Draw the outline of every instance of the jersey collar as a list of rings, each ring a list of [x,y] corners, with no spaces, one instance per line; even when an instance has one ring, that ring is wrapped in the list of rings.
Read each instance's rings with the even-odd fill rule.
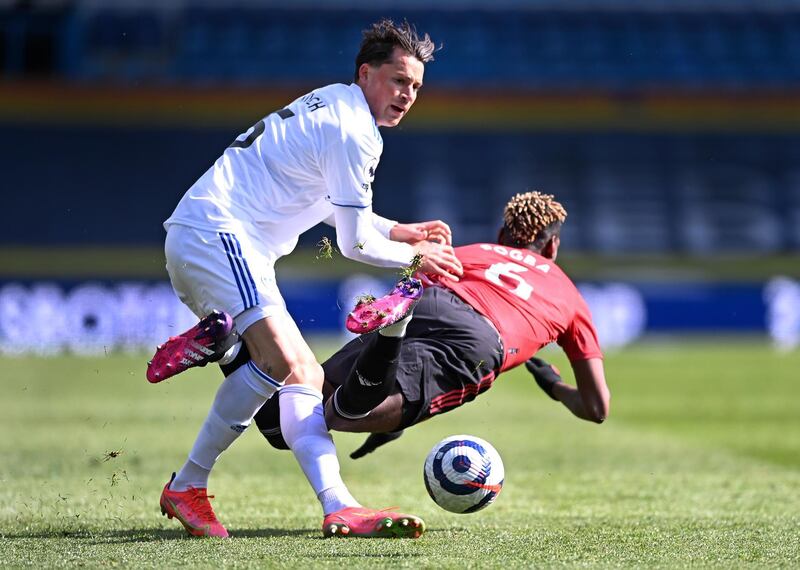
[[[363,107],[369,115],[372,122],[374,134],[377,140],[383,145],[382,137],[379,131],[379,129],[374,117],[372,114],[362,89],[359,85],[355,83],[351,83],[350,87],[356,95],[356,99],[361,103]]]

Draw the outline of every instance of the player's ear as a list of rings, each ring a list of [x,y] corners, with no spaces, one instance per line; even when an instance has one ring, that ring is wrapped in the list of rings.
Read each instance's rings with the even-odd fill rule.
[[[371,70],[370,63],[363,63],[359,66],[358,73],[358,82],[366,81]]]
[[[551,237],[547,242],[542,249],[542,256],[548,259],[555,260],[557,256],[558,250],[560,243],[560,237],[556,234]]]

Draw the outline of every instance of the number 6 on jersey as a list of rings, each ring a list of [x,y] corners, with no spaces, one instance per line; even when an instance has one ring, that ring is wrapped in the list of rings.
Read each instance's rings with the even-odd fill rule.
[[[520,274],[529,270],[526,267],[512,262],[502,262],[491,265],[485,272],[485,278],[494,284],[508,288],[509,281],[516,281],[516,287],[510,291],[524,300],[528,300],[533,292],[533,286],[526,282]]]

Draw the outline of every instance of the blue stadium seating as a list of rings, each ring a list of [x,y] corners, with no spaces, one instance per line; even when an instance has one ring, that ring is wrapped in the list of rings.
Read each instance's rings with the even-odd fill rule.
[[[667,11],[627,10],[441,10],[388,11],[397,19],[406,17],[444,46],[434,69],[438,83],[510,88],[627,90],[645,88],[724,89],[785,88],[800,85],[800,6],[782,11],[759,10],[754,3],[752,9],[705,9]],[[59,51],[71,59],[54,71],[75,79],[104,79],[119,82],[169,83],[177,80],[224,84],[231,82],[251,83],[333,81],[349,76],[361,29],[386,13],[367,9],[348,10],[247,7],[226,8],[189,3],[177,12],[142,7],[128,8],[93,3],[72,14],[66,12],[55,18],[34,12],[14,15],[0,9],[3,33],[0,37],[0,75],[20,74],[20,62],[11,57],[21,35],[43,24],[51,26]]]
[[[590,129],[574,132],[401,132],[386,133],[386,151],[377,179],[376,208],[404,219],[439,216],[451,221],[462,241],[486,239],[507,196],[526,187],[556,193],[569,209],[571,230],[564,238],[568,246],[588,251],[629,253],[659,251],[702,253],[742,249],[769,252],[800,249],[800,132],[792,132],[600,132]],[[800,5],[775,13],[765,9],[625,10],[412,10],[388,15],[413,21],[444,47],[425,75],[431,84],[504,91],[575,92],[753,93],[800,89]],[[124,85],[303,85],[350,80],[361,29],[384,14],[368,9],[344,10],[249,7],[225,8],[188,3],[176,12],[143,7],[125,8],[96,2],[55,13],[0,10],[0,79],[14,80],[42,67],[25,51],[49,30],[56,53],[50,60],[52,78]],[[42,191],[20,197],[32,211],[41,201],[60,205],[35,229],[22,218],[8,220],[7,237],[74,243],[160,241],[160,223],[189,184],[236,132],[221,127],[173,128],[140,125],[114,134],[114,149],[107,145],[108,132],[99,127],[45,126],[30,128],[3,124],[0,141],[6,152],[8,187],[36,187]],[[128,216],[112,224],[97,208],[107,197],[107,186],[87,183],[74,169],[92,156],[96,179],[114,180],[121,195],[133,201],[123,206]],[[36,167],[36,154],[30,151],[42,137],[67,150],[52,157],[47,169]],[[134,156],[146,145],[157,158],[131,172],[118,156]],[[60,223],[69,196],[71,224]],[[176,156],[170,149],[187,146],[193,151]],[[407,202],[391,198],[413,188]],[[404,153],[391,149],[404,143]]]

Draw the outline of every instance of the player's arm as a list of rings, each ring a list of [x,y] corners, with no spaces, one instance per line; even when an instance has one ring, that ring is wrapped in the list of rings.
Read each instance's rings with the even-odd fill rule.
[[[409,265],[416,254],[420,254],[424,257],[420,269],[425,273],[455,280],[462,274],[462,268],[451,246],[428,241],[421,241],[413,245],[389,239],[374,227],[372,209],[334,205],[335,226],[337,230],[337,244],[344,255],[351,259],[373,265],[384,267],[401,267]]]
[[[413,245],[423,241],[431,241],[446,245],[452,245],[452,232],[448,224],[440,220],[405,224],[385,218],[373,212],[372,217],[372,222],[375,229],[388,239]],[[335,215],[331,214],[323,223],[335,227]]]
[[[443,249],[425,242],[448,246],[452,246],[452,233],[449,226],[441,220],[403,224],[381,217],[373,212],[372,217],[374,227],[384,236],[393,241],[411,244],[415,248],[415,252],[429,257],[429,264],[435,267],[426,267],[423,261],[423,270],[431,274],[438,273],[440,268],[448,272],[450,277],[462,275],[463,268],[460,262],[453,253],[452,258],[448,254],[452,251],[448,248]],[[447,252],[448,260],[441,260],[438,256],[441,251]],[[448,262],[453,263],[455,268],[448,268]]]
[[[602,423],[607,418],[610,406],[610,392],[605,380],[603,361],[599,358],[592,358],[572,361],[571,365],[575,376],[577,387],[572,386],[562,381],[559,370],[543,360],[535,357],[525,363],[526,367],[533,376],[540,388],[553,399],[559,401],[577,417],[591,422]]]
[[[395,432],[373,433],[370,434],[362,445],[350,454],[351,459],[358,459],[374,451],[379,447],[397,439],[402,436],[404,430],[393,431]]]
[[[395,223],[391,228],[389,232],[389,238],[395,241],[408,243],[413,245],[423,241],[430,241],[445,245],[452,245],[452,233],[450,227],[444,222],[440,220],[434,220],[430,221],[405,224]]]
[[[461,264],[455,256],[452,246],[443,243],[449,230],[442,222],[423,222],[420,227],[410,231],[407,225],[394,224],[390,227],[381,227],[383,218],[375,218],[371,206],[371,185],[380,152],[371,136],[350,129],[352,125],[340,123],[336,129],[325,131],[326,145],[320,155],[320,167],[328,187],[330,203],[334,206],[334,223],[337,230],[337,244],[345,257],[369,264],[384,267],[408,267],[417,254],[423,255],[419,270],[428,274],[457,280],[462,272]],[[438,241],[418,240],[423,231]]]

